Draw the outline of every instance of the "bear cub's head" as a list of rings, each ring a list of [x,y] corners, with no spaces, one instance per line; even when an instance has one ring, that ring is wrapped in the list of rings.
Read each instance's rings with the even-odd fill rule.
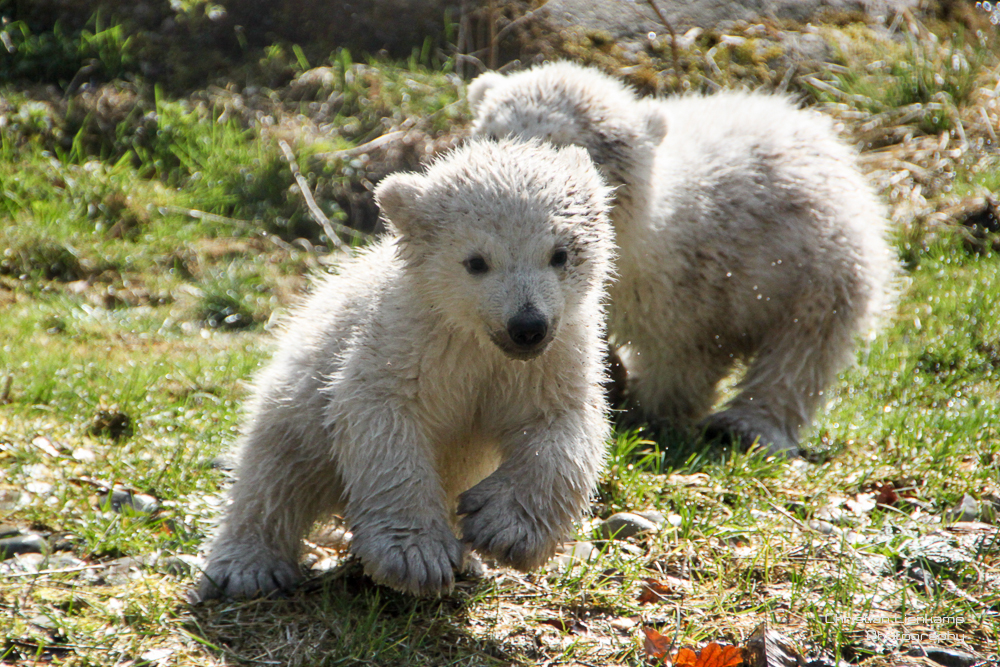
[[[473,136],[497,139],[510,136],[526,139],[538,138],[559,145],[577,145],[585,148],[612,185],[624,184],[651,159],[667,132],[666,115],[655,101],[638,99],[636,93],[619,81],[597,70],[568,62],[553,62],[505,76],[494,72],[483,73],[469,84],[467,98],[475,117],[472,129]]]
[[[574,147],[559,149],[536,142],[476,140],[433,162],[423,173],[396,173],[384,179],[375,190],[376,198],[385,218],[398,231],[397,252],[403,263],[404,279],[414,286],[413,292],[450,330],[465,332],[501,349],[510,358],[527,360],[542,354],[566,327],[582,326],[600,330],[604,284],[611,270],[613,235],[608,219],[609,191],[585,151]]]

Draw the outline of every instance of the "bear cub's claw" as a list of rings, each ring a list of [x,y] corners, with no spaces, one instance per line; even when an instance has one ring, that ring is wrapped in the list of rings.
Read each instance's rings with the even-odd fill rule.
[[[197,594],[197,599],[202,601],[222,597],[237,599],[276,595],[291,592],[302,577],[299,568],[293,563],[275,558],[260,557],[253,559],[229,560],[217,560],[208,564],[199,583]]]
[[[406,529],[367,531],[355,529],[351,552],[359,557],[364,565],[365,572],[376,582],[413,595],[428,596],[450,591],[454,582],[454,571],[462,568],[466,550],[447,527],[435,527],[420,529],[410,527]]]
[[[509,483],[499,482],[490,477],[459,496],[458,515],[464,515],[461,522],[463,540],[478,552],[491,556],[500,563],[521,570],[530,570],[542,564],[554,554],[557,544],[555,538],[540,533],[538,523],[525,505],[518,500],[515,490]]]

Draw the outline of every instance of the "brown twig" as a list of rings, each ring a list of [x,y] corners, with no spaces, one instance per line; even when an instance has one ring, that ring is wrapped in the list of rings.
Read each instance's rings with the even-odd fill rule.
[[[648,0],[648,3],[666,28],[671,38],[671,48],[673,64],[673,68],[676,76],[680,78],[682,74],[679,63],[679,57],[676,34],[671,24],[661,10],[656,4],[655,0]]]
[[[406,132],[402,130],[398,130],[384,134],[372,140],[349,149],[320,153],[318,155],[324,158],[349,157],[367,152],[381,147],[405,136]],[[357,230],[351,230],[352,233],[358,234]]]
[[[0,404],[8,404],[10,401],[10,396],[13,379],[12,375],[9,374],[4,377],[3,382],[2,389],[0,389]]]
[[[549,12],[544,3],[542,5],[533,10],[529,11],[521,16],[511,21],[496,34],[495,38],[498,43],[502,41],[507,34],[522,23],[530,22],[534,18],[536,14]]]
[[[469,25],[468,8],[466,0],[463,0],[461,4],[459,21],[455,47],[456,63],[456,70],[459,77],[465,78],[465,69],[464,62],[461,58],[468,40]]]
[[[495,0],[490,0],[488,7],[489,41],[489,65],[491,70],[495,70],[497,66],[498,56],[497,29],[496,20],[497,22],[496,5]]]
[[[287,142],[279,140],[279,146],[289,164],[290,169],[306,202],[307,206],[312,218],[322,227],[331,244],[341,250],[347,250],[347,245],[342,242],[337,235],[338,228],[343,233],[359,234],[357,231],[342,225],[337,225],[329,219],[315,202],[307,181],[300,171],[295,156]]]

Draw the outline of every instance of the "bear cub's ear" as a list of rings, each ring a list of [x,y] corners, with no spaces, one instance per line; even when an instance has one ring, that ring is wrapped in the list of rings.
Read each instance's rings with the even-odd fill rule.
[[[645,133],[650,139],[651,143],[658,145],[666,135],[668,131],[668,121],[666,113],[658,102],[653,100],[648,100],[643,102],[640,112],[645,124]]]
[[[505,76],[496,72],[486,72],[477,77],[468,85],[467,94],[468,103],[473,114],[477,112],[479,106],[487,92],[505,80]]]
[[[413,236],[413,227],[419,216],[419,210],[420,200],[424,191],[424,177],[415,173],[397,173],[388,176],[381,181],[375,190],[375,199],[384,217],[404,236]]]

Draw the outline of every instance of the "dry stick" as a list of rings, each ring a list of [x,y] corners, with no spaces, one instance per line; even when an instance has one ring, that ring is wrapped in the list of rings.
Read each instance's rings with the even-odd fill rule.
[[[159,210],[161,214],[167,213],[171,213],[183,215],[196,219],[203,220],[210,222],[217,222],[234,225],[241,228],[248,229],[254,228],[252,224],[243,220],[232,218],[194,209],[169,205],[171,206],[160,206]]]
[[[9,374],[4,377],[2,389],[0,392],[0,404],[6,404],[10,402],[10,396],[13,378],[12,375]]]
[[[648,3],[666,28],[671,38],[671,48],[674,72],[679,80],[682,75],[679,64],[679,58],[676,35],[672,26],[665,16],[656,4],[655,0],[648,0]]]
[[[467,12],[468,8],[466,0],[462,0],[460,8],[460,13],[457,38],[455,47],[456,63],[456,69],[459,76],[464,79],[465,73],[464,61],[459,58],[463,51],[467,40],[468,24],[468,19]]]
[[[279,146],[289,164],[292,173],[298,185],[312,217],[323,229],[332,244],[340,250],[346,250],[347,246],[339,238],[334,225],[317,205],[313,197],[307,181],[300,171],[293,152],[285,140],[279,140]],[[337,225],[343,230],[356,231],[341,225]]]
[[[458,63],[470,63],[474,65],[479,69],[479,73],[484,73],[490,69],[478,58],[472,55],[464,54],[456,54],[455,58]]]
[[[777,89],[777,92],[784,94],[797,70],[798,66],[796,63],[792,63],[785,72]]]
[[[367,152],[381,147],[396,140],[405,136],[406,131],[398,130],[380,136],[372,140],[349,149],[320,153],[318,155],[324,158],[349,157]],[[358,234],[357,230],[349,229],[349,233]]]
[[[989,117],[984,107],[980,106],[979,109],[979,113],[984,122],[987,131],[993,143],[996,144],[997,140],[997,136],[993,128]]]
[[[3,575],[8,578],[16,578],[40,576],[78,572],[87,570],[107,568],[106,564],[97,564],[95,565],[87,565],[58,569],[44,570],[32,572],[13,573]]]
[[[496,7],[495,0],[490,0],[488,10],[489,32],[489,64],[491,70],[495,70],[497,66],[498,54],[496,15]]]
[[[532,19],[540,12],[544,14],[549,10],[544,3],[542,5],[533,10],[526,13],[510,22],[496,34],[495,38],[498,43],[511,31],[516,27],[523,23],[528,22]]]

